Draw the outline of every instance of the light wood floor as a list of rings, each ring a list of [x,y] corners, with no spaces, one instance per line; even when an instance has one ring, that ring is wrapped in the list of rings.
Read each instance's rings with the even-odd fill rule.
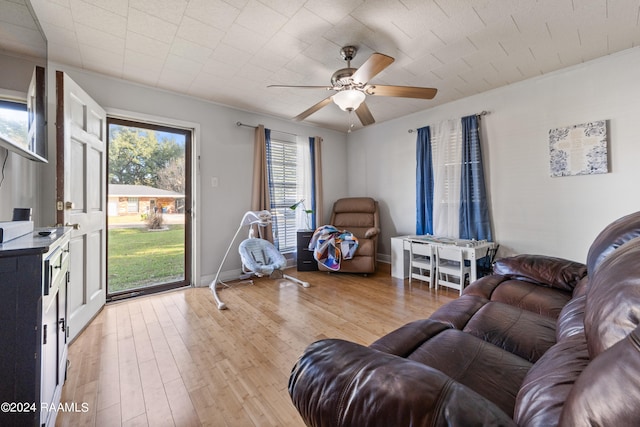
[[[56,425],[63,426],[303,426],[302,422],[288,396],[287,386],[290,370],[306,345],[323,338],[341,338],[367,345],[379,337],[412,320],[428,317],[439,306],[457,297],[458,292],[451,290],[430,290],[427,283],[415,281],[410,289],[407,282],[391,278],[388,265],[382,263],[377,274],[368,276],[315,272],[287,272],[310,282],[312,287],[306,288],[284,280],[257,279],[253,286],[245,285],[220,291],[220,297],[228,304],[229,310],[218,311],[208,288],[190,288],[108,305],[69,347],[70,368],[61,401],[76,405],[77,412],[59,412]]]

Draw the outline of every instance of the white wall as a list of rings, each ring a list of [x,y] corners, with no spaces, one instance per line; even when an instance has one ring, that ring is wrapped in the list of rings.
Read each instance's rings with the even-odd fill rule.
[[[199,134],[196,149],[200,158],[194,171],[200,184],[196,191],[196,214],[197,236],[201,241],[199,258],[200,266],[200,277],[211,280],[244,213],[250,209],[252,178],[254,129],[236,126],[237,121],[252,125],[263,124],[268,128],[297,134],[301,136],[321,136],[323,140],[323,162],[326,167],[323,181],[325,214],[327,215],[334,200],[347,195],[346,178],[346,134],[270,117],[241,111],[181,95],[91,73],[53,63],[49,63],[49,80],[54,81],[52,75],[56,70],[64,71],[107,111],[132,112],[135,118],[141,115],[191,123],[198,126]],[[223,271],[240,269],[240,260],[235,249],[225,265]],[[49,91],[49,109],[54,108],[54,96]],[[211,177],[217,177],[219,185],[214,188],[211,184]],[[55,200],[50,197],[44,204],[54,207]],[[51,167],[49,174],[54,177],[54,171]],[[45,182],[54,183],[51,178]]]
[[[395,235],[415,233],[415,133],[408,134],[409,129],[488,110],[490,114],[482,118],[483,154],[494,228],[494,239],[501,245],[500,256],[517,253],[537,253],[584,261],[590,244],[599,231],[614,219],[640,209],[638,186],[640,182],[640,81],[637,74],[640,69],[640,48],[634,48],[617,54],[437,107],[392,121],[368,127],[348,135],[349,195],[369,195],[379,199],[381,206],[382,238],[380,246],[381,254],[390,254],[389,238]],[[609,174],[553,178],[549,176],[548,130],[554,128],[603,119],[609,120]]]

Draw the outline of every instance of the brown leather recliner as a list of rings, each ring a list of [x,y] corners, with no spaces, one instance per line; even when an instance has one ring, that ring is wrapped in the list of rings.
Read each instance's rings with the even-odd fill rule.
[[[605,228],[590,247],[586,264],[541,255],[520,255],[495,261],[494,274],[479,279],[465,289],[462,296],[444,305],[427,319],[417,320],[387,334],[368,346],[337,339],[325,339],[310,345],[295,365],[289,380],[289,395],[308,426],[465,426],[469,425],[520,426],[640,426],[640,219],[640,211],[622,218]]]
[[[358,240],[359,245],[352,259],[341,261],[340,272],[357,273],[373,273],[376,269],[376,257],[378,245],[378,235],[380,231],[378,202],[371,197],[354,197],[338,199],[334,204],[329,224],[339,229],[351,232]],[[322,263],[318,263],[319,269],[323,271],[330,271]]]

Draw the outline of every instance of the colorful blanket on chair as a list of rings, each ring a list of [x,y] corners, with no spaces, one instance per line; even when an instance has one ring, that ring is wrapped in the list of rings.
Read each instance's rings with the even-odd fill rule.
[[[352,259],[358,246],[358,240],[352,233],[345,230],[341,231],[331,225],[324,225],[315,230],[309,245],[308,249],[314,251],[314,258],[330,270],[335,271],[340,270],[341,259]]]

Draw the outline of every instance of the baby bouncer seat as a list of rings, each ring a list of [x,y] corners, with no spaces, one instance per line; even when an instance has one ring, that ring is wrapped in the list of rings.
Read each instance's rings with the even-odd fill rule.
[[[272,243],[261,238],[248,238],[240,243],[239,251],[242,261],[244,273],[252,273],[260,277],[266,275],[271,275],[276,272],[280,271],[286,267],[286,259],[275,247]]]
[[[271,221],[271,213],[265,210],[261,211],[249,211],[245,213],[235,234],[228,247],[214,279],[210,286],[217,304],[217,308],[222,310],[227,308],[226,304],[220,300],[217,292],[219,283],[225,287],[230,287],[230,285],[218,279],[225,261],[234,242],[243,226],[250,225],[249,237],[241,242],[238,249],[242,262],[242,269],[243,273],[260,277],[266,275],[273,276],[277,274],[281,277],[299,284],[305,287],[309,287],[309,283],[288,275],[283,274],[282,270],[286,267],[286,259],[271,242],[262,238],[262,228],[267,226]],[[256,224],[260,237],[255,237],[254,226]]]

